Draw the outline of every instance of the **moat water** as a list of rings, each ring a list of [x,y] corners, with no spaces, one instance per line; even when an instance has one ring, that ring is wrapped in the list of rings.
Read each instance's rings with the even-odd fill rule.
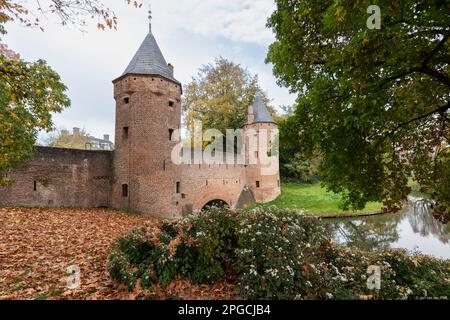
[[[335,241],[342,244],[356,247],[366,250],[374,250],[386,248],[401,248],[444,259],[450,259],[450,224],[444,225],[433,217],[428,208],[427,205],[417,199],[409,198],[409,204],[405,209],[398,213],[371,217],[351,218],[346,219],[324,220],[324,222],[329,228]]]

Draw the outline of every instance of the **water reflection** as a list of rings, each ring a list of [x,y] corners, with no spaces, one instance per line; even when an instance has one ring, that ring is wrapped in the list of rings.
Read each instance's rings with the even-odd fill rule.
[[[430,213],[426,203],[411,198],[409,206],[399,213],[373,217],[368,217],[351,219],[323,220],[328,226],[333,238],[338,242],[346,245],[353,246],[366,250],[374,250],[386,248],[404,248],[410,250],[416,250],[425,254],[447,259],[450,259],[450,224],[445,225],[436,220]]]

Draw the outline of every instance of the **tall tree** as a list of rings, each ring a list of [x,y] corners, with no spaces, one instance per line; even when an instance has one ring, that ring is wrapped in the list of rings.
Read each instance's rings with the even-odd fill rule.
[[[17,166],[32,155],[34,145],[40,130],[50,131],[52,127],[52,113],[60,112],[71,104],[66,94],[66,87],[61,81],[59,75],[48,66],[45,61],[29,62],[22,60],[18,54],[11,50],[0,39],[0,186],[9,183],[8,170]],[[101,0],[62,0],[34,1],[0,0],[0,37],[6,33],[5,23],[16,21],[27,27],[38,27],[44,30],[40,20],[40,16],[57,15],[62,25],[72,25],[82,28],[86,25],[85,18],[90,17],[98,20],[97,27],[103,30],[107,28],[116,28],[117,18],[112,10],[104,6]],[[140,8],[141,2],[126,0],[130,4]]]
[[[330,190],[345,194],[346,205],[357,209],[364,207],[367,201],[383,201],[388,208],[399,207],[409,192],[408,179],[412,177],[433,190],[436,199],[445,207],[450,207],[450,166],[449,137],[450,66],[449,43],[450,31],[450,2],[441,0],[422,1],[404,0],[355,1],[351,0],[276,0],[277,8],[268,21],[276,36],[276,41],[270,46],[267,61],[274,64],[274,72],[280,83],[299,95],[295,116],[291,119],[290,142],[309,155],[316,149],[322,154],[320,176]],[[372,18],[373,2],[381,9],[381,29],[370,29],[367,20]]]
[[[18,165],[32,154],[39,130],[52,130],[51,112],[59,112],[71,103],[65,94],[66,88],[60,79],[59,75],[55,72],[42,60],[33,63],[29,63],[19,59],[12,59],[0,53],[0,185],[8,182],[7,170]]]
[[[184,87],[183,107],[184,119],[186,125],[188,129],[192,128],[194,119],[202,121],[203,129],[217,129],[224,133],[226,129],[239,129],[246,123],[248,106],[252,104],[256,94],[262,95],[264,102],[268,103],[269,99],[260,87],[257,75],[252,75],[245,69],[239,65],[221,57],[212,64],[205,65],[200,68],[197,76],[193,78],[191,82]]]

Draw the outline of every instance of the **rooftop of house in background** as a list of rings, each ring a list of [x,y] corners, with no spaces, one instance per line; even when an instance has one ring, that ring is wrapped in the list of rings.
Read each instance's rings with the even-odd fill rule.
[[[86,138],[79,141],[83,140],[82,147],[80,144],[79,148],[90,150],[114,150],[114,143],[110,139],[110,135],[106,134],[103,135],[103,139],[92,136],[86,133],[79,128],[74,126],[72,133],[69,132],[69,130],[61,130],[61,136],[68,140],[73,140],[77,137],[82,137]]]

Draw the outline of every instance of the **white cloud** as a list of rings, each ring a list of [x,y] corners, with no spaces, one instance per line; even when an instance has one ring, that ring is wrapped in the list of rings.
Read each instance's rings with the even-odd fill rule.
[[[56,127],[84,127],[89,133],[100,137],[104,134],[114,135],[114,123],[115,105],[111,81],[121,75],[148,31],[146,3],[142,9],[135,9],[121,1],[116,0],[109,6],[114,8],[119,19],[119,31],[98,31],[92,23],[85,33],[69,28],[60,27],[50,20],[47,24],[45,32],[20,26],[16,24],[7,24],[8,35],[4,39],[10,48],[19,52],[24,59],[32,61],[42,58],[60,74],[64,83],[68,86],[72,106],[54,118]],[[266,20],[273,10],[272,0],[152,0],[153,12],[153,32],[167,60],[175,65],[175,77],[185,85],[194,76],[201,65],[213,62],[215,58],[221,55],[248,68],[251,73],[259,75],[262,86],[273,100],[273,105],[292,104],[295,98],[286,89],[278,87],[270,66],[264,64],[268,44],[272,41],[272,32],[265,28]]]
[[[176,25],[183,28],[188,31],[212,38],[221,37],[234,41],[267,45],[273,41],[274,37],[271,31],[265,27],[267,19],[276,7],[272,0],[185,0],[182,1],[158,1],[157,9],[164,9],[164,18]]]

